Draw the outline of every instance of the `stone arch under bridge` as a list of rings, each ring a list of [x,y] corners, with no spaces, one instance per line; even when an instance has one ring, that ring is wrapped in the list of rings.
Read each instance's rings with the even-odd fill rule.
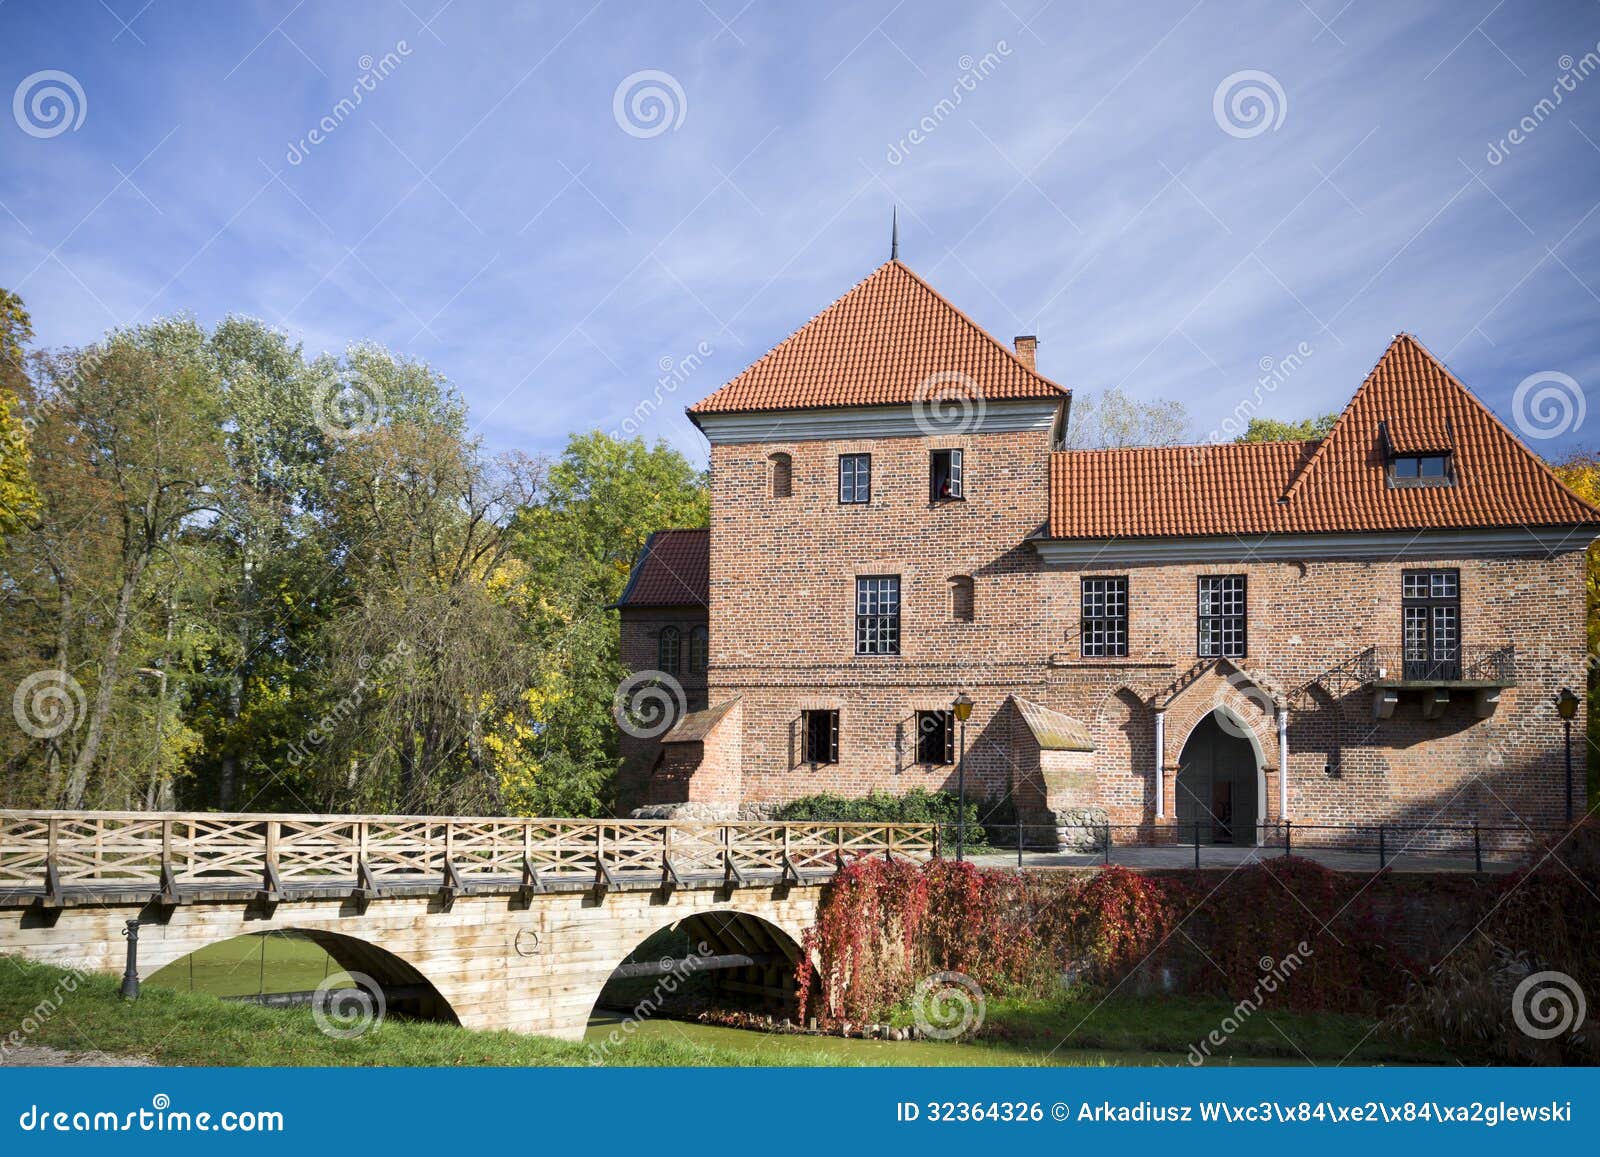
[[[780,997],[806,929],[814,925],[829,882],[840,863],[860,854],[923,859],[933,853],[933,831],[925,825],[835,825],[645,821],[435,820],[409,818],[180,816],[0,812],[0,952],[115,975],[124,967],[126,920],[138,919],[141,976],[211,944],[252,933],[292,931],[322,943],[340,964],[398,986],[427,986],[460,1025],[581,1039],[600,991],[619,966],[659,929],[681,923],[707,944],[734,981]]]
[[[88,971],[119,974],[124,966],[126,919],[140,918],[139,970],[142,977],[205,947],[246,934],[279,931],[303,934],[324,946],[342,967],[370,974],[384,986],[430,985],[455,1021],[468,1028],[513,1030],[573,1040],[581,1039],[600,992],[618,965],[660,928],[705,915],[720,933],[707,939],[715,954],[733,954],[751,946],[747,921],[760,921],[794,945],[815,921],[824,883],[801,886],[687,888],[673,891],[555,892],[523,900],[507,895],[459,896],[447,908],[436,896],[382,897],[362,905],[345,897],[276,902],[199,901],[167,907],[147,900],[46,909],[35,906],[0,908],[0,951]]]

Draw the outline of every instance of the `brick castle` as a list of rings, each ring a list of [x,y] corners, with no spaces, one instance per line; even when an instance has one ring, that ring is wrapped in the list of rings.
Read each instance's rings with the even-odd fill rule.
[[[1557,696],[1586,688],[1585,549],[1600,530],[1600,512],[1578,498],[1411,335],[1396,336],[1323,440],[1098,450],[1064,450],[1071,393],[1038,373],[1032,336],[1000,344],[899,261],[893,259],[688,413],[710,442],[711,525],[652,535],[619,602],[623,661],[634,673],[618,696],[624,761],[620,805],[661,814],[751,816],[798,795],[954,788],[961,772],[974,799],[1013,799],[1036,843],[1074,842],[1098,825],[1195,832],[1208,841],[1247,844],[1270,838],[1279,824],[1560,824],[1569,790]],[[1583,811],[1584,710],[1578,708],[1573,808]]]

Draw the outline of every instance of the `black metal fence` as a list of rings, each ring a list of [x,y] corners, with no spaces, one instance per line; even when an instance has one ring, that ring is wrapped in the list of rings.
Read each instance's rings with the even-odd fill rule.
[[[975,824],[962,833],[959,824],[940,825],[939,854],[949,859],[962,855],[985,865],[1012,862],[1020,866],[1092,866],[1096,864],[1151,868],[1225,868],[1244,862],[1296,854],[1342,870],[1508,871],[1531,858],[1542,847],[1570,829],[1566,825],[1490,824],[1319,824],[1290,821],[1256,824],[1224,824],[1207,817],[1200,820],[1164,820],[1136,824],[1074,823],[983,825],[984,838],[974,841]]]

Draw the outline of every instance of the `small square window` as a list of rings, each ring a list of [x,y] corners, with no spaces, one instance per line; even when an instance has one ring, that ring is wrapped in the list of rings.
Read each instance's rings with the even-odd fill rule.
[[[844,504],[868,504],[871,499],[871,456],[867,454],[846,454],[839,457],[839,503]]]
[[[930,455],[930,500],[936,502],[965,499],[964,484],[963,451],[956,449],[932,451]]]
[[[839,746],[839,710],[807,710],[802,712],[802,722],[803,762],[815,764],[832,764],[838,762]]]
[[[916,712],[917,738],[917,763],[928,765],[948,765],[954,763],[954,730],[953,713],[947,709]]]

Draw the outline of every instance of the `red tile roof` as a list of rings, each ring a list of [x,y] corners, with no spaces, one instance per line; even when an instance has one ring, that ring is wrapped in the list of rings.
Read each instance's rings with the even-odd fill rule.
[[[1209,536],[1255,533],[1281,529],[1277,500],[1319,443],[1285,442],[1068,451],[1051,454],[1051,538],[1097,538],[1163,536]]]
[[[706,606],[708,602],[709,576],[709,531],[703,528],[662,530],[652,533],[634,566],[625,590],[615,605],[619,607],[661,607]]]
[[[1067,399],[1069,392],[1035,372],[899,261],[892,259],[717,391],[689,409],[690,414],[905,404],[928,398],[930,377],[955,374],[970,378],[986,401],[1040,398]]]
[[[1051,456],[1051,538],[1202,536],[1588,524],[1600,523],[1600,511],[1578,498],[1431,354],[1413,336],[1397,336],[1340,416],[1327,438],[1317,441],[1057,452]],[[1448,450],[1453,454],[1454,486],[1394,488],[1387,481],[1384,429],[1396,451]]]

